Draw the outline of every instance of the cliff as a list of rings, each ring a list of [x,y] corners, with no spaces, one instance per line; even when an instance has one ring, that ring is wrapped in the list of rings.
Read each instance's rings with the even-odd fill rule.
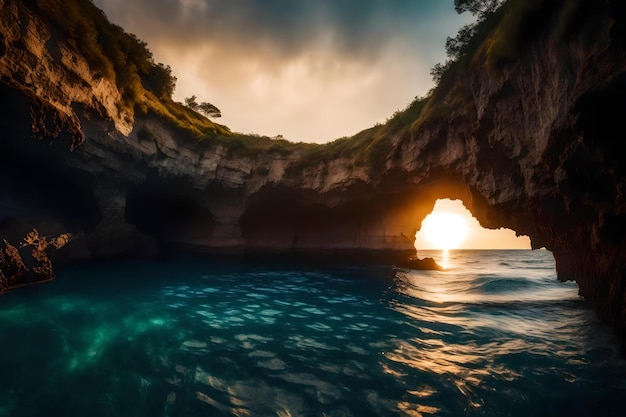
[[[37,8],[37,1],[0,0],[0,188],[0,230],[4,236],[19,235],[35,227],[47,236],[70,231],[74,238],[63,251],[72,260],[118,256],[152,255],[167,249],[298,251],[325,250],[411,250],[415,233],[437,198],[460,198],[484,227],[507,227],[530,237],[534,248],[545,247],[554,253],[560,279],[578,281],[580,293],[592,302],[599,314],[626,342],[626,206],[624,202],[626,147],[621,146],[622,115],[626,106],[626,12],[621,1],[510,1],[471,54],[450,69],[430,98],[413,104],[388,123],[325,146],[302,145],[235,135],[219,125],[206,125],[202,140],[171,117],[164,117],[150,92],[140,93],[135,106],[125,106],[121,88],[97,70],[88,58],[80,54]]]

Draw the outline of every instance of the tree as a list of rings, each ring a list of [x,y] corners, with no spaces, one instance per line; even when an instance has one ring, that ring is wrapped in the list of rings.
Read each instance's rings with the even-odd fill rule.
[[[476,31],[476,23],[466,25],[460,28],[458,33],[454,38],[450,37],[447,37],[445,47],[447,55],[449,59],[456,60],[465,54],[465,49],[474,35]]]
[[[498,7],[502,4],[504,0],[454,0],[455,9],[459,14],[463,13],[467,11],[474,15],[478,17],[478,21],[481,21],[497,10]]]
[[[217,107],[210,103],[206,102],[203,102],[199,104],[199,111],[206,115],[206,116],[211,117],[218,118],[222,116],[220,111]]]
[[[152,65],[147,75],[144,79],[146,85],[157,97],[162,98],[166,97],[171,98],[175,89],[177,78],[172,75],[172,71],[170,66],[159,63],[155,65]]]
[[[192,95],[192,96],[184,99],[186,106],[195,111],[203,114],[208,117],[212,117],[217,118],[221,117],[221,111],[214,105],[208,102],[204,102],[198,103],[196,95]]]
[[[433,66],[433,68],[431,68],[430,73],[435,84],[439,84],[445,72],[450,66],[453,61],[449,60],[447,60],[444,64],[438,63]]]
[[[199,105],[196,100],[197,100],[197,97],[195,95],[191,95],[193,96],[184,99],[185,103],[186,106],[193,110],[197,111],[199,107]]]

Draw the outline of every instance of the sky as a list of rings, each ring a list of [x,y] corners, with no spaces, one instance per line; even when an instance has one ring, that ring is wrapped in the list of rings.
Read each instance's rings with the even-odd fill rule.
[[[436,203],[432,213],[428,215],[430,216],[435,213],[443,213],[456,215],[460,217],[467,227],[465,239],[457,246],[451,249],[531,249],[530,239],[526,236],[516,237],[514,231],[509,229],[484,229],[465,207],[460,200],[440,199]],[[433,244],[431,238],[420,231],[416,235],[415,247],[419,250],[422,249],[440,249]],[[423,225],[426,220],[425,218],[422,223]]]
[[[403,109],[417,96],[424,96],[433,86],[430,70],[436,63],[445,61],[445,41],[447,36],[454,36],[459,27],[473,20],[470,15],[457,15],[452,0],[93,0],[112,21],[147,42],[156,61],[170,65],[178,80],[174,100],[181,101],[195,94],[199,100],[212,103],[221,110],[223,117],[216,120],[237,132],[272,136],[283,135],[287,140],[324,143],[343,136],[350,136],[385,120],[397,110]]]

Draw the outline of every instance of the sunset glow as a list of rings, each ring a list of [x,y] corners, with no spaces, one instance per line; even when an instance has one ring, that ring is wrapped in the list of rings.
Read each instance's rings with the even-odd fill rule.
[[[530,249],[530,239],[525,236],[516,236],[514,231],[509,229],[484,229],[464,206],[460,200],[441,199],[436,202],[432,212],[422,222],[421,228],[416,235],[415,246],[417,250],[480,249]]]
[[[430,242],[434,245],[436,249],[441,249],[445,250],[457,248],[465,239],[467,235],[467,222],[461,215],[445,212],[433,213],[426,217],[422,223],[421,231]]]

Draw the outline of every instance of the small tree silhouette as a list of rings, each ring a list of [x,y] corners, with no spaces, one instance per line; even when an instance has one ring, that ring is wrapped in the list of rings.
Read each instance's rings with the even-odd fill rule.
[[[222,116],[220,110],[214,105],[208,102],[204,102],[198,103],[196,95],[192,95],[192,96],[184,99],[186,106],[195,111],[199,113],[203,114],[207,117],[211,117],[218,118]]]
[[[503,3],[503,0],[454,0],[455,10],[460,14],[465,12],[469,12],[474,15],[477,16],[479,21],[483,20],[491,14],[495,12],[499,6]]]
[[[204,114],[209,117],[212,117],[217,118],[221,117],[221,112],[217,107],[210,103],[206,102],[202,102],[199,106],[199,110]]]
[[[184,99],[185,103],[186,106],[195,111],[197,111],[199,106],[199,105],[196,100],[197,100],[197,97],[195,95],[191,95],[193,96]]]

